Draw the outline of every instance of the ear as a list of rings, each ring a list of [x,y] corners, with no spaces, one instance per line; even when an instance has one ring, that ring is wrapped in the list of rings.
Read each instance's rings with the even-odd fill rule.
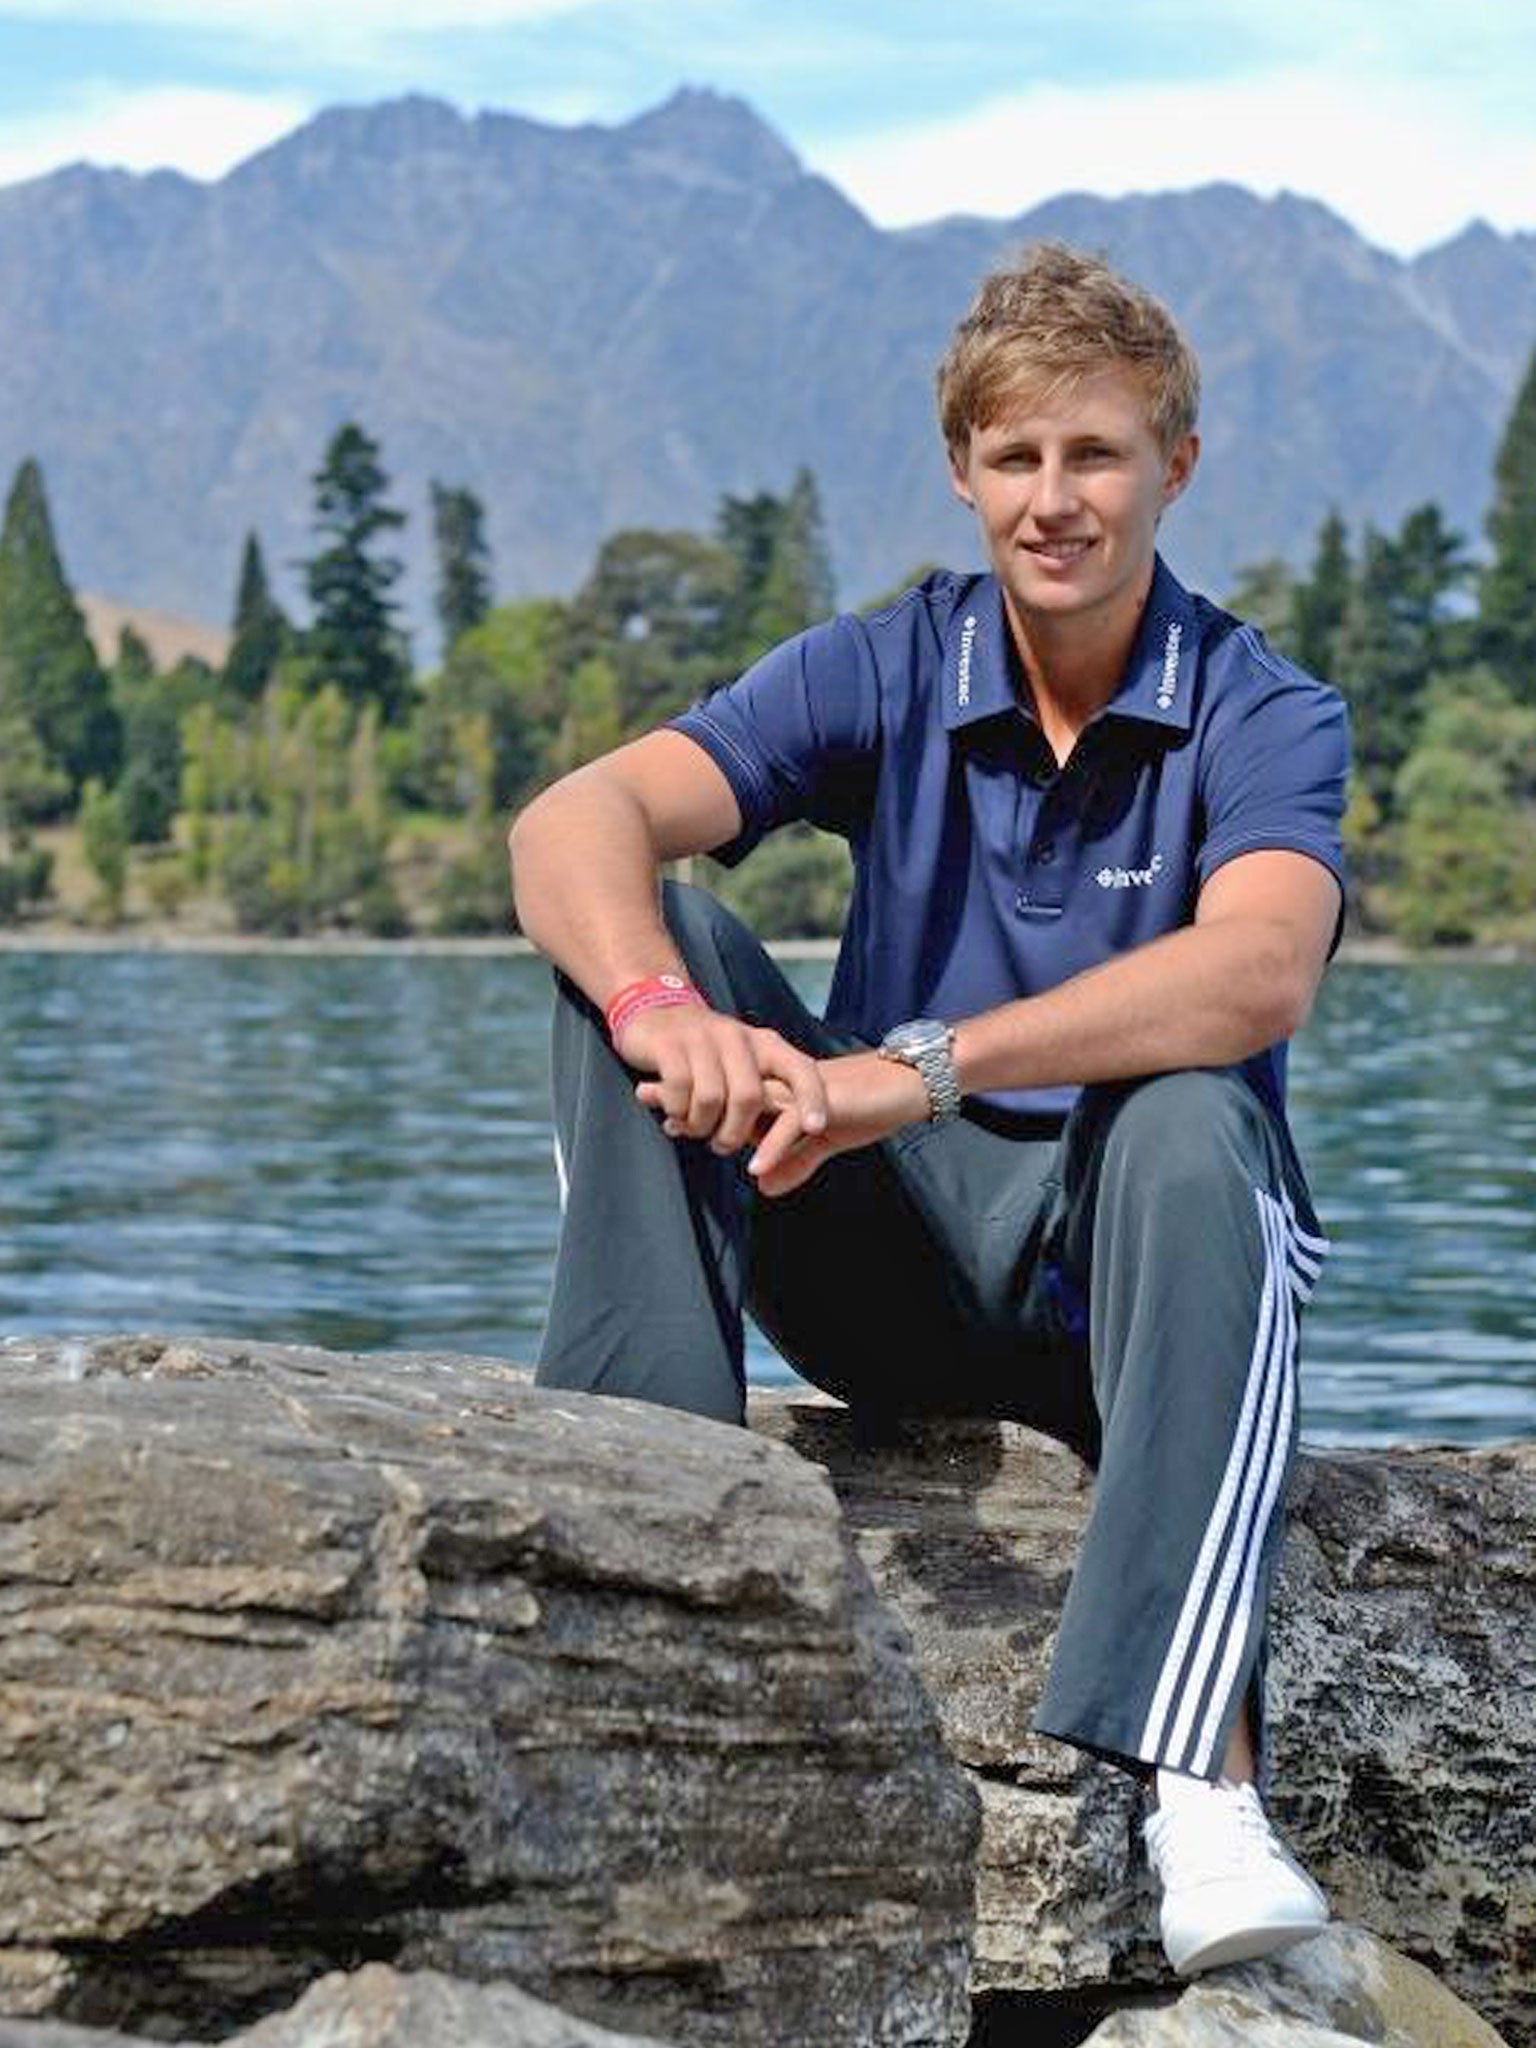
[[[967,476],[967,465],[953,446],[947,449],[950,479],[953,492],[967,508],[974,509],[974,498]]]
[[[1167,458],[1160,505],[1165,509],[1185,490],[1195,471],[1200,453],[1200,439],[1198,433],[1190,432],[1181,438]]]

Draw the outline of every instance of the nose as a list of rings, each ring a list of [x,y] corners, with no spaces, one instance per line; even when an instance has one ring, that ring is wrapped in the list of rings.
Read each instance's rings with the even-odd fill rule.
[[[1032,495],[1032,509],[1037,519],[1048,521],[1071,516],[1078,504],[1075,484],[1070,468],[1059,455],[1047,451],[1041,458],[1035,474]]]

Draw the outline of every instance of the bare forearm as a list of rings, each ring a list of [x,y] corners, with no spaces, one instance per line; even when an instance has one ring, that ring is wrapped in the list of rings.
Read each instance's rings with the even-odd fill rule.
[[[575,776],[545,792],[520,815],[509,837],[515,906],[521,931],[597,1003],[605,1003],[626,983],[655,973],[681,970],[681,958],[662,920],[659,901],[658,852],[642,808],[622,784],[596,776]]]
[[[1090,970],[1037,997],[1001,1006],[958,1025],[956,1067],[963,1091],[1087,1084],[1191,1067],[1227,1065],[1248,1057],[1293,1032],[1305,1016],[1312,984],[1307,962],[1291,931],[1266,921],[1235,918],[1185,928]]]

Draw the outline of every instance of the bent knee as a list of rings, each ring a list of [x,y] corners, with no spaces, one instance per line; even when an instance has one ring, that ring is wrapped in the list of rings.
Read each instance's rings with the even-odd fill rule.
[[[1106,1157],[1122,1167],[1172,1185],[1194,1187],[1237,1169],[1249,1178],[1262,1171],[1270,1145],[1266,1111],[1244,1079],[1231,1069],[1190,1069],[1154,1076],[1137,1084],[1121,1100],[1115,1112]]]

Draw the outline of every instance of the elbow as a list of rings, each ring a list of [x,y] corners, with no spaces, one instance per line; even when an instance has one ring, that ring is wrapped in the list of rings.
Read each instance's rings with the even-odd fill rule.
[[[532,884],[538,862],[550,792],[546,789],[519,809],[510,820],[506,836],[513,912],[518,929],[537,943],[534,931],[536,891]]]
[[[1257,1049],[1291,1038],[1303,1028],[1311,1014],[1319,977],[1299,936],[1286,925],[1276,924],[1263,926],[1256,969],[1251,984],[1255,994]]]

